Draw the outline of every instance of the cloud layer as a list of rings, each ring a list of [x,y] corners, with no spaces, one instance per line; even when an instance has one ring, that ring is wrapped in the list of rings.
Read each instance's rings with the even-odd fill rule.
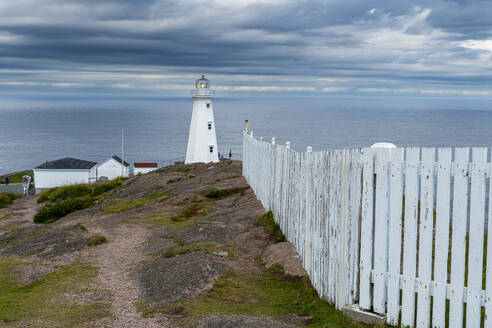
[[[424,95],[492,97],[492,4],[488,1],[409,1],[357,0],[353,1],[329,0],[308,1],[290,0],[192,0],[174,1],[152,0],[131,1],[61,0],[0,0],[0,94],[78,94],[109,95],[184,96],[198,74],[208,73],[217,89],[225,94],[279,94]]]

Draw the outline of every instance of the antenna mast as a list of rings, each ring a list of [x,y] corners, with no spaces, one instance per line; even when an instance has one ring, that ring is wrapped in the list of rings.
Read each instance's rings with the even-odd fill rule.
[[[122,135],[121,133],[122,140],[121,138],[121,149],[122,159],[121,157],[122,161],[122,177],[124,177],[124,142],[123,131],[123,127],[121,130]]]

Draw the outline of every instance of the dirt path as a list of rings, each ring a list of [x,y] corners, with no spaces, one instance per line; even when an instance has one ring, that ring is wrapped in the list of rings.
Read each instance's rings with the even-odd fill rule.
[[[141,261],[145,260],[145,256],[142,251],[143,247],[143,241],[147,240],[150,234],[149,230],[141,226],[120,224],[110,231],[101,231],[102,234],[108,237],[109,241],[94,250],[97,260],[97,264],[100,269],[98,279],[103,289],[109,291],[112,296],[112,300],[111,311],[115,318],[112,322],[112,327],[130,327],[134,328],[145,327],[151,328],[158,327],[171,327],[164,317],[144,318],[138,312],[135,307],[134,303],[138,301],[139,293],[135,282],[131,277],[135,269]]]

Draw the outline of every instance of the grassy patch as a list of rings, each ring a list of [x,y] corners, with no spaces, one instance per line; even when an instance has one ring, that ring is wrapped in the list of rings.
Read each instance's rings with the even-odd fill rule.
[[[33,219],[34,223],[43,223],[45,224],[54,222],[67,215],[73,212],[87,208],[93,206],[94,202],[93,198],[86,197],[81,198],[76,198],[59,201],[51,204],[46,205],[35,214]]]
[[[17,278],[19,274],[22,263],[11,259],[0,259],[0,322],[16,322],[16,326],[39,326],[39,320],[43,322],[42,326],[51,327],[76,327],[110,316],[108,305],[102,302],[97,302],[86,304],[79,304],[66,296],[67,294],[78,295],[86,291],[90,284],[97,274],[97,268],[81,263],[75,263],[61,268],[27,285],[19,285]]]
[[[324,327],[343,328],[366,327],[360,324],[353,323],[325,301],[319,298],[307,277],[294,277],[285,275],[281,266],[275,264],[262,275],[242,275],[234,273],[229,273],[218,279],[211,290],[205,295],[179,301],[157,310],[139,307],[148,314],[157,311],[171,314],[175,308],[181,307],[192,319],[204,316],[223,315],[273,316],[271,317],[282,318],[294,314],[300,316],[313,316],[312,321],[305,326],[312,327]]]
[[[282,242],[286,240],[284,235],[281,230],[279,225],[274,221],[273,215],[271,211],[269,211],[257,219],[257,223],[258,225],[263,227],[265,233],[269,235],[270,239],[276,242]]]
[[[106,206],[101,209],[104,213],[117,213],[136,208],[140,207],[153,202],[164,201],[170,197],[168,189],[164,191],[159,191],[152,194],[144,197],[131,200],[122,200],[118,202],[113,205]]]
[[[224,245],[208,242],[199,242],[186,245],[182,245],[172,248],[168,250],[164,253],[164,257],[169,258],[180,255],[182,255],[194,252],[201,251],[208,253],[211,253],[215,251],[227,251],[229,256],[233,256],[237,253],[234,249],[226,247]]]
[[[13,194],[13,193],[0,192],[0,208],[3,208],[13,203],[13,200],[17,199],[22,197],[22,195]]]
[[[209,191],[206,193],[206,197],[216,199],[224,198],[230,196],[239,192],[242,196],[244,193],[249,187],[239,187],[239,188],[219,189],[213,189]]]
[[[33,170],[25,170],[27,171],[22,171],[8,174],[0,176],[0,181],[3,177],[4,181],[6,177],[9,177],[9,183],[22,183],[23,181],[23,176],[26,175],[33,176]]]
[[[182,246],[184,245],[184,241],[183,241],[181,236],[177,236],[167,235],[163,237],[167,239],[172,239],[174,243],[178,245],[178,246]]]
[[[143,219],[137,218],[130,218],[123,221],[126,223],[146,223],[152,226],[150,227],[172,226],[178,228],[191,227],[196,226],[198,218],[206,216],[212,205],[211,203],[198,200],[194,198],[189,205],[183,208],[180,212],[173,216],[165,215],[159,212],[155,211],[151,213],[148,217]]]
[[[112,181],[100,184],[82,184],[53,188],[43,192],[37,200],[38,203],[42,203],[49,202],[44,207],[35,214],[34,219],[34,223],[50,223],[56,221],[70,213],[87,208],[92,207],[103,199],[108,192],[117,188],[120,187],[125,178],[119,178]]]
[[[193,168],[188,167],[186,168],[180,168],[175,171],[177,171],[182,173],[186,173],[185,174],[190,172],[192,169]]]
[[[95,235],[91,237],[87,244],[89,246],[96,246],[104,243],[107,241],[106,237],[105,237],[101,235]]]
[[[109,191],[117,188],[121,186],[123,182],[127,178],[118,178],[116,179],[105,183],[89,184],[81,184],[52,188],[48,190],[42,192],[40,196],[37,201],[38,203],[49,202],[55,202],[74,198],[87,197],[99,198],[102,195]]]

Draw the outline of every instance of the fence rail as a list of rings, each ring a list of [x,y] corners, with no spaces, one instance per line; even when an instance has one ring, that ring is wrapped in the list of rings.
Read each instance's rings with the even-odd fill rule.
[[[319,295],[340,308],[357,303],[363,309],[385,315],[388,324],[415,327],[492,327],[492,243],[487,243],[488,219],[492,217],[492,170],[487,148],[399,148],[393,149],[371,148],[314,152],[309,149],[301,153],[280,145],[258,141],[251,135],[243,134],[243,174],[266,209],[271,210],[287,238],[295,246],[303,261],[303,265]]]

